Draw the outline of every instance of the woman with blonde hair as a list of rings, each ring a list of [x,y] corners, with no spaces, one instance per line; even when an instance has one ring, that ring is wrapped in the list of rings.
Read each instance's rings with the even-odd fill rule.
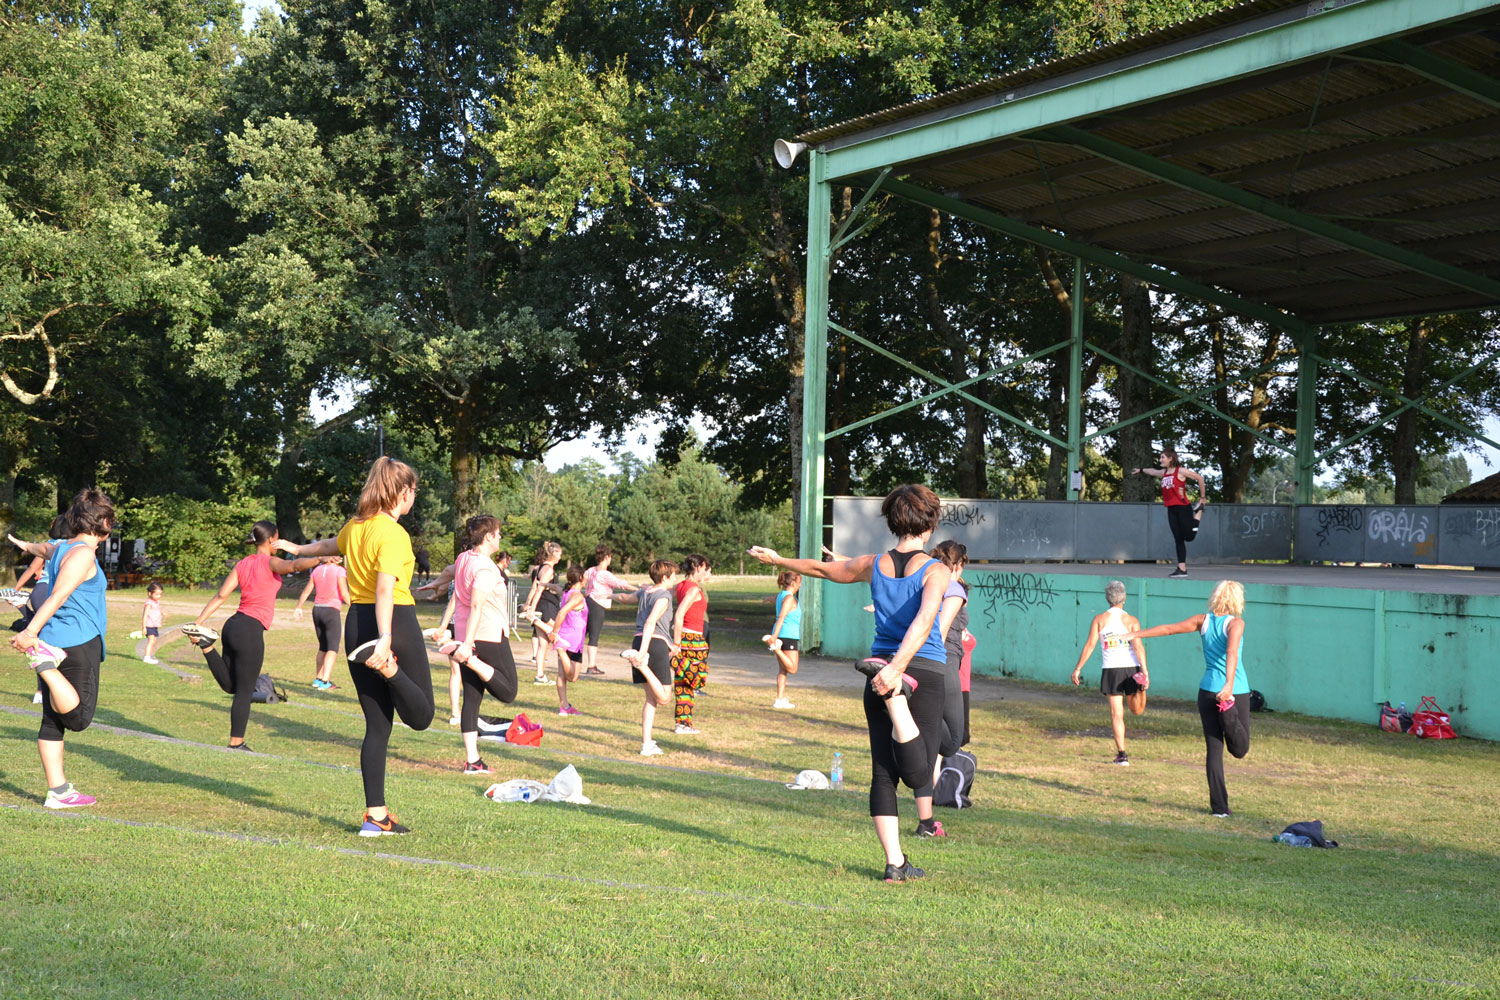
[[[1136,639],[1192,632],[1200,632],[1206,668],[1200,683],[1197,700],[1206,746],[1206,769],[1212,815],[1221,818],[1230,816],[1223,766],[1223,753],[1226,746],[1236,759],[1245,758],[1250,746],[1250,683],[1242,661],[1244,590],[1240,582],[1225,580],[1216,585],[1209,598],[1207,611],[1179,622],[1126,633],[1122,638],[1128,642]]]
[[[352,605],[345,621],[345,640],[352,677],[367,725],[359,756],[367,809],[358,835],[373,837],[410,832],[387,807],[385,796],[385,766],[394,713],[413,731],[427,730],[434,715],[431,669],[410,586],[415,560],[409,534],[397,521],[414,506],[418,486],[416,472],[407,464],[382,456],[370,468],[353,518],[343,526],[337,537],[299,546],[282,541],[278,547],[295,556],[343,555]]]

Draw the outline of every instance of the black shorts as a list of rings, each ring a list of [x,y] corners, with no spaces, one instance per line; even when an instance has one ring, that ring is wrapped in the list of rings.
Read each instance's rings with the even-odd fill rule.
[[[567,650],[563,650],[571,661],[577,663],[581,663],[583,656],[582,650],[581,649],[577,651]]]
[[[1140,690],[1140,685],[1133,679],[1133,675],[1139,671],[1139,667],[1104,669],[1101,674],[1100,691],[1106,695],[1128,695]]]
[[[153,626],[149,626],[144,629],[144,635],[148,637],[160,637],[160,631],[159,627]]]
[[[591,598],[586,597],[587,621],[586,645],[597,647],[605,624],[606,609],[603,605]]]
[[[45,693],[42,705],[42,720],[38,735],[38,740],[56,742],[64,740],[64,731],[79,732],[89,727],[94,715],[98,696],[100,666],[103,656],[103,646],[101,637],[95,637],[82,644],[64,648],[66,656],[57,669],[73,686],[79,698],[79,704],[69,713],[59,713],[52,706],[50,690]]]
[[[660,637],[654,637],[650,644],[647,655],[647,667],[663,685],[671,686],[672,678],[669,643]],[[634,683],[645,684],[646,680],[640,669],[632,667],[632,679]],[[641,637],[636,636],[631,648],[640,649]]]
[[[796,652],[800,651],[800,640],[791,638],[779,637],[781,645],[781,650],[785,652]]]
[[[339,651],[341,625],[339,609],[327,606],[314,606],[312,614],[314,628],[318,640],[320,652],[335,652]]]

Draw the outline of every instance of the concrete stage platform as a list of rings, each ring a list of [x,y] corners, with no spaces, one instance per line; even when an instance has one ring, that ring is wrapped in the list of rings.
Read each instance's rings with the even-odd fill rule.
[[[1346,588],[1417,593],[1500,596],[1500,571],[1438,568],[1408,568],[1380,566],[1208,563],[1188,563],[1189,580],[1214,582],[1231,578],[1247,585],[1263,585]],[[1119,563],[1004,562],[971,564],[974,569],[999,573],[1016,572],[1055,575],[1111,576],[1123,580],[1142,578],[1166,578],[1176,564],[1135,562]]]

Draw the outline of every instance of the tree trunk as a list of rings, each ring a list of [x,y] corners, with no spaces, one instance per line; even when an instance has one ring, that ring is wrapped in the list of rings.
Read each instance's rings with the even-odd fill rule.
[[[1421,461],[1417,446],[1417,435],[1420,413],[1414,409],[1408,409],[1397,418],[1392,445],[1392,470],[1394,478],[1394,503],[1399,504],[1414,504],[1417,479]],[[1409,325],[1406,361],[1401,392],[1409,399],[1417,399],[1421,394],[1425,380],[1424,371],[1431,331],[1427,319],[1416,319]]]
[[[16,530],[15,495],[17,477],[13,453],[7,455],[9,471],[0,476],[0,531],[9,534]],[[12,584],[16,578],[13,567],[17,561],[14,557],[18,550],[11,549],[7,542],[7,547],[11,556],[0,570],[0,579],[4,579],[8,584]]]
[[[1155,367],[1152,308],[1147,287],[1135,279],[1122,274],[1119,279],[1122,314],[1120,357],[1143,371],[1151,372]],[[1122,428],[1117,435],[1118,459],[1125,473],[1121,498],[1126,501],[1152,501],[1159,492],[1159,483],[1150,477],[1131,475],[1128,470],[1138,467],[1153,467],[1157,465],[1151,420],[1146,419]],[[1150,409],[1150,381],[1122,367],[1116,384],[1120,421],[1127,420]]]
[[[1244,503],[1253,472],[1257,440],[1250,432],[1221,421],[1219,430],[1215,437],[1217,457],[1222,479],[1222,501],[1233,503]],[[1263,373],[1250,379],[1250,400],[1243,419],[1249,427],[1259,431],[1264,425],[1265,409],[1270,401],[1269,385],[1272,373]],[[1222,384],[1228,377],[1228,356],[1230,351],[1222,316],[1210,322],[1210,329],[1215,381]],[[1281,331],[1270,328],[1257,367],[1262,367],[1274,360],[1280,353]],[[1227,386],[1215,392],[1215,404],[1221,412],[1230,413],[1232,404]]]
[[[479,445],[475,424],[477,413],[476,398],[480,395],[473,387],[456,409],[451,434],[450,473],[453,486],[453,505],[455,514],[454,553],[460,552],[463,541],[463,525],[469,517],[479,513],[482,499],[479,495]]]
[[[310,422],[309,394],[302,394],[296,402],[288,401],[281,404],[282,425],[281,432],[281,447],[272,481],[274,516],[280,537],[290,540],[299,540],[303,538],[300,516],[300,498],[297,490],[296,477],[303,453]]]
[[[929,321],[938,339],[947,347],[948,379],[956,384],[970,377],[968,361],[969,346],[961,331],[955,328],[943,307],[938,280],[943,262],[941,245],[942,214],[932,209],[929,218],[927,245],[927,261],[929,268],[926,291]],[[948,404],[961,406],[964,424],[964,433],[957,460],[957,485],[960,496],[968,498],[988,497],[985,439],[986,434],[985,411],[975,404],[956,395],[950,395]],[[977,398],[986,398],[983,383],[977,383],[969,389]]]

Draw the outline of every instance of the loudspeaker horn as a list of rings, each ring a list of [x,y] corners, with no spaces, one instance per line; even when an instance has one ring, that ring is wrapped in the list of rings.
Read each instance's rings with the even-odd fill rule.
[[[777,164],[784,169],[789,169],[800,154],[808,148],[807,143],[777,139],[774,144],[774,153]]]

